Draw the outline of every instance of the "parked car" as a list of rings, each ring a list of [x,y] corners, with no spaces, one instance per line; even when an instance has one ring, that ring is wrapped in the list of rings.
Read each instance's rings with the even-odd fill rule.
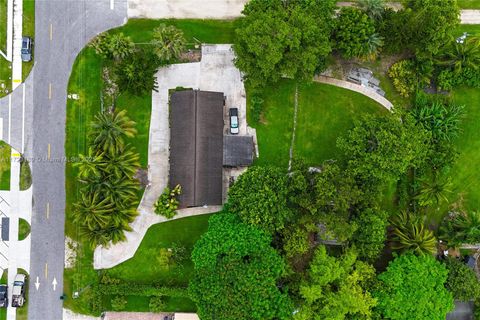
[[[233,134],[238,134],[239,132],[239,127],[238,112],[238,108],[231,108],[229,109],[230,123],[230,133]]]
[[[31,61],[32,57],[32,40],[30,37],[24,36],[22,38],[21,57],[22,61],[27,62]]]
[[[4,284],[1,284],[0,287],[0,307],[5,308],[8,306],[8,286]]]
[[[12,297],[12,307],[21,307],[24,305],[25,301],[25,292],[26,280],[26,276],[22,274],[17,274],[15,277],[13,286]]]

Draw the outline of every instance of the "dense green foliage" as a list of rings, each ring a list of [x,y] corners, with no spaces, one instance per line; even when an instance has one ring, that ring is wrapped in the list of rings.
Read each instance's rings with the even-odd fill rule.
[[[173,26],[169,26],[162,24],[153,30],[153,39],[151,43],[154,47],[154,51],[158,58],[162,61],[169,61],[179,59],[181,54],[185,49],[186,45],[186,41],[184,37],[183,31]]]
[[[358,228],[353,235],[352,238],[354,244],[357,249],[359,257],[365,258],[371,260],[375,260],[383,250],[387,236],[386,231],[388,224],[388,215],[385,211],[368,209],[363,212],[361,212],[359,216],[355,221]]]
[[[299,311],[294,316],[294,320],[307,320],[363,318],[370,318],[372,314],[372,309],[376,304],[376,299],[372,297],[367,288],[375,278],[375,269],[371,266],[363,262],[355,260],[357,257],[355,251],[347,251],[341,258],[336,258],[328,255],[324,246],[319,246],[315,251],[314,257],[310,264],[307,277],[302,283],[300,287],[300,294],[303,300]]]
[[[452,212],[446,216],[440,227],[440,235],[443,241],[446,241],[450,246],[455,247],[464,244],[473,244],[480,243],[480,213],[475,211],[470,211],[466,212]]]
[[[154,204],[155,212],[156,213],[165,217],[169,219],[173,218],[176,214],[176,209],[177,211],[179,205],[179,201],[177,200],[177,196],[181,194],[181,187],[182,186],[178,185],[174,187],[176,188],[171,189],[167,186]]]
[[[448,271],[448,279],[446,285],[447,289],[452,292],[455,299],[463,301],[468,301],[475,300],[480,298],[480,283],[474,270],[469,267],[464,263],[455,258],[447,258],[445,261]]]
[[[389,264],[387,270],[378,276],[381,283],[373,294],[378,300],[377,309],[384,318],[403,320],[409,319],[418,320],[428,319],[437,320],[444,320],[447,313],[453,309],[453,296],[445,287],[448,275],[446,267],[429,255],[421,256],[416,256],[410,253],[399,256]]]
[[[292,306],[287,294],[282,292],[277,286],[278,279],[286,272],[283,260],[270,245],[271,239],[267,234],[253,226],[246,225],[234,214],[225,213],[213,216],[209,221],[209,229],[196,244],[191,256],[195,266],[195,274],[189,285],[190,295],[197,305],[199,316],[203,319],[256,319],[260,320],[275,319],[289,319],[292,311]]]
[[[379,117],[368,116],[356,122],[355,128],[350,131],[346,137],[339,138],[337,143],[339,147],[344,153],[348,161],[348,168],[354,176],[367,180],[375,179],[381,181],[389,181],[398,179],[400,175],[404,174],[409,167],[417,167],[421,165],[425,159],[428,153],[428,142],[430,137],[428,132],[416,126],[411,116],[407,115],[401,119],[401,118],[395,115],[389,115],[381,118]]]
[[[336,27],[334,33],[334,39],[336,42],[336,47],[342,54],[346,58],[358,57],[361,58],[375,58],[379,50],[383,43],[381,38],[375,33],[375,29],[374,22],[367,14],[356,8],[350,7],[345,7],[341,9],[340,14],[336,23]]]
[[[414,213],[403,211],[391,218],[391,223],[393,228],[392,247],[394,249],[413,252],[419,255],[430,255],[435,253],[437,241],[433,232],[426,227],[420,216],[416,216]]]
[[[237,40],[234,47],[237,58],[236,65],[245,75],[252,86],[262,86],[270,82],[276,82],[283,76],[299,79],[311,79],[315,71],[325,67],[325,58],[330,53],[331,49],[329,40],[333,22],[333,13],[335,1],[331,0],[300,0],[287,2],[280,0],[252,0],[245,5],[243,12],[244,17],[240,19],[238,28],[236,32]]]
[[[238,214],[244,222],[252,225],[256,225],[269,232],[278,231],[282,229],[292,216],[292,211],[287,207],[288,179],[286,173],[279,169],[274,167],[252,167],[242,174],[230,189],[227,207],[230,212]]]

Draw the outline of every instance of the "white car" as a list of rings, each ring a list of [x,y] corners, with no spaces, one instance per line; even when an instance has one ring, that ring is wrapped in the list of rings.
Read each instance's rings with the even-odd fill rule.
[[[236,108],[231,108],[229,109],[230,123],[230,133],[233,134],[238,134],[239,132],[239,126],[238,113],[238,109]]]

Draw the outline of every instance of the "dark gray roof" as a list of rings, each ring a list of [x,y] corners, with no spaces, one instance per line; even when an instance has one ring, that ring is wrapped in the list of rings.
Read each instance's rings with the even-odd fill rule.
[[[224,166],[233,167],[243,166],[247,166],[251,165],[253,161],[254,149],[253,137],[251,136],[225,135],[224,138],[223,163]]]
[[[222,166],[223,144],[223,112],[224,98],[223,93],[188,90],[173,92],[170,98],[170,125],[171,129],[170,150],[170,170],[169,185],[173,187],[180,183],[183,193],[178,197],[181,207],[192,207],[205,205],[222,205]]]

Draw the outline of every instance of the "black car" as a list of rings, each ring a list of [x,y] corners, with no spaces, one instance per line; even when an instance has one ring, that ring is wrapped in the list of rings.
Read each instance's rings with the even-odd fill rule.
[[[8,286],[4,284],[1,284],[0,287],[0,307],[5,308],[8,306]]]

